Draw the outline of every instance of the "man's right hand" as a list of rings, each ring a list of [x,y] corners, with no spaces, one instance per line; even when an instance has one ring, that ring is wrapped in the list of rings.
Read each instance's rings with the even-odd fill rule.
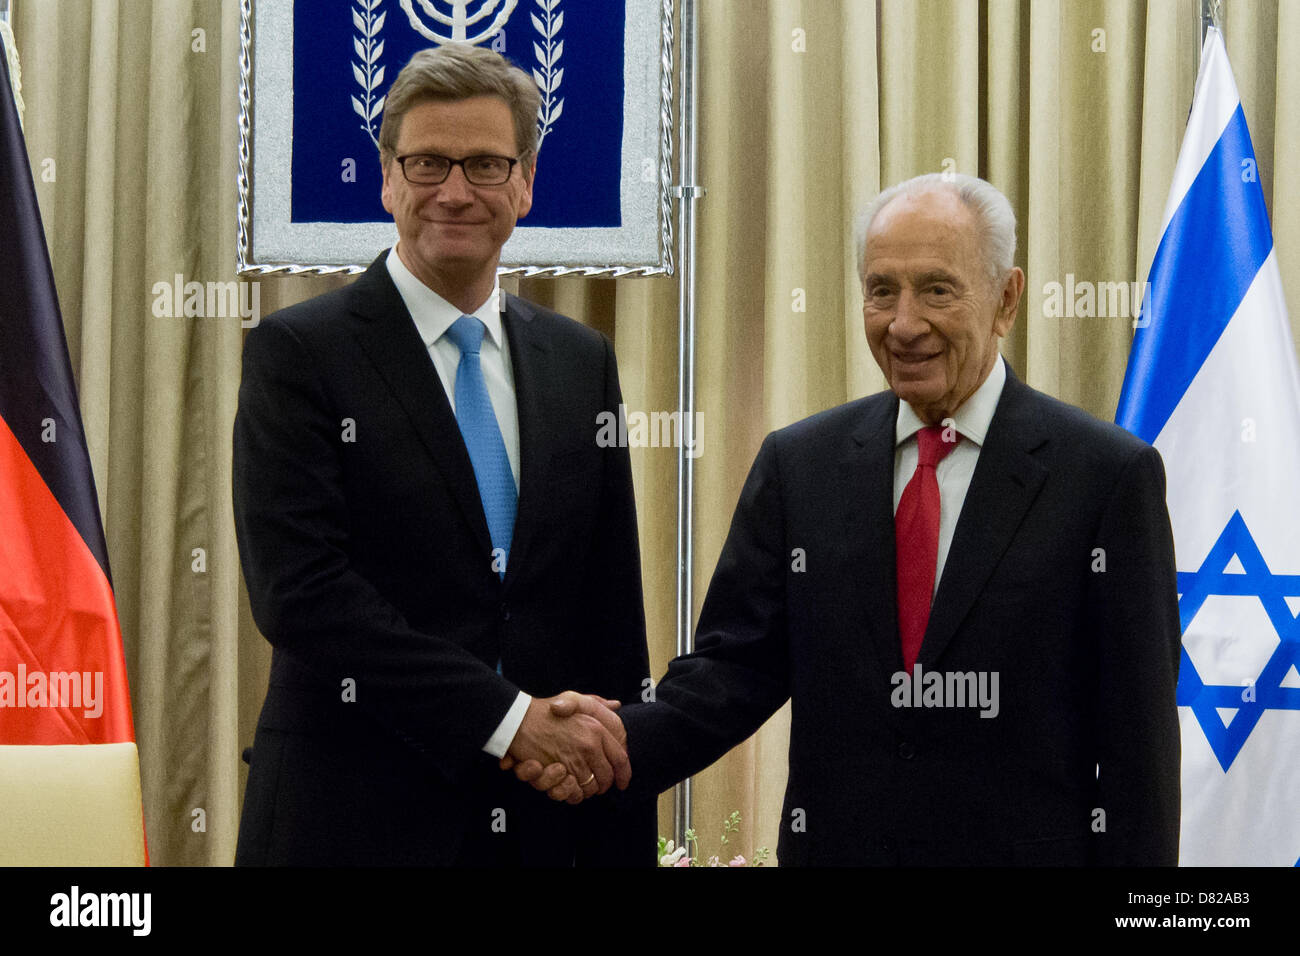
[[[503,771],[513,768],[519,779],[548,794],[554,799],[576,804],[585,798],[606,792],[613,783],[625,790],[631,779],[631,770],[625,747],[626,733],[615,712],[621,704],[596,696],[569,691],[549,699],[533,699],[501,765]]]

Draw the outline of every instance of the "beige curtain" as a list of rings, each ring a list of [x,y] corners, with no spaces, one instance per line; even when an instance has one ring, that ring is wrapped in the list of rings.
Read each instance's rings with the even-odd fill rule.
[[[702,600],[746,472],[767,431],[884,386],[864,341],[852,242],[854,213],[882,186],[922,172],[953,170],[983,175],[1008,193],[1019,215],[1019,262],[1029,275],[1024,307],[1003,351],[1028,383],[1108,419],[1116,407],[1132,330],[1127,318],[1049,318],[1044,311],[1046,283],[1141,281],[1149,267],[1193,89],[1199,0],[702,0],[700,14],[701,182],[697,345],[704,453],[696,462],[695,590]],[[245,771],[238,752],[249,743],[265,687],[269,650],[252,624],[243,595],[231,518],[229,459],[242,333],[236,320],[159,318],[152,313],[154,282],[234,279],[235,138],[238,78],[238,4],[232,0],[14,0],[14,29],[22,59],[28,139],[102,504],[132,684],[152,858],[156,864],[228,864],[232,858]],[[1300,3],[1291,0],[1226,0],[1224,30],[1270,205],[1284,284],[1300,314],[1300,169],[1275,158],[1300,155],[1300,113],[1282,107],[1300,98],[1300,40]],[[600,328],[616,343],[625,398],[632,409],[672,409],[677,401],[675,280],[531,280],[517,283],[522,294]],[[694,811],[703,856],[718,853],[723,818],[738,808],[746,824],[722,856],[777,844],[789,716],[786,712],[696,780]],[[653,672],[658,677],[674,653],[675,459],[671,449],[636,449],[634,455]],[[321,293],[341,279],[263,279],[262,312]],[[664,799],[661,832],[671,824]]]

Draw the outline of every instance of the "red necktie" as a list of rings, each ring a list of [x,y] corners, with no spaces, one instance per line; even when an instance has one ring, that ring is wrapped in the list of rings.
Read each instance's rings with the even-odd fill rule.
[[[917,432],[918,460],[916,470],[902,494],[896,516],[897,595],[899,628],[904,666],[911,673],[928,624],[938,555],[940,500],[936,471],[937,463],[955,448],[960,436],[954,431],[935,424]],[[943,439],[944,431],[949,432],[950,442]]]

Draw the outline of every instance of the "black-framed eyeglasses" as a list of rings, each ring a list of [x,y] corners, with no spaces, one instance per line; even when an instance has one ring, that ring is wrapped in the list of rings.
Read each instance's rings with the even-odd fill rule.
[[[395,157],[408,183],[420,185],[433,185],[445,182],[454,166],[460,165],[466,178],[471,184],[484,186],[504,184],[509,179],[515,165],[520,161],[516,158],[493,155],[477,155],[456,159],[434,154],[412,154]]]

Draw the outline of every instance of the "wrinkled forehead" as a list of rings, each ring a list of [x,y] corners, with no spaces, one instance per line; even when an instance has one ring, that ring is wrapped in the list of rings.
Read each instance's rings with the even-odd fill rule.
[[[978,262],[979,236],[974,214],[953,190],[937,189],[918,194],[904,194],[893,199],[877,213],[867,234],[864,260],[869,271],[922,268],[928,270],[945,267],[963,271]]]
[[[877,212],[866,239],[894,233],[916,233],[924,230],[935,235],[974,232],[976,224],[974,214],[954,189],[939,187],[922,192],[899,194]]]

